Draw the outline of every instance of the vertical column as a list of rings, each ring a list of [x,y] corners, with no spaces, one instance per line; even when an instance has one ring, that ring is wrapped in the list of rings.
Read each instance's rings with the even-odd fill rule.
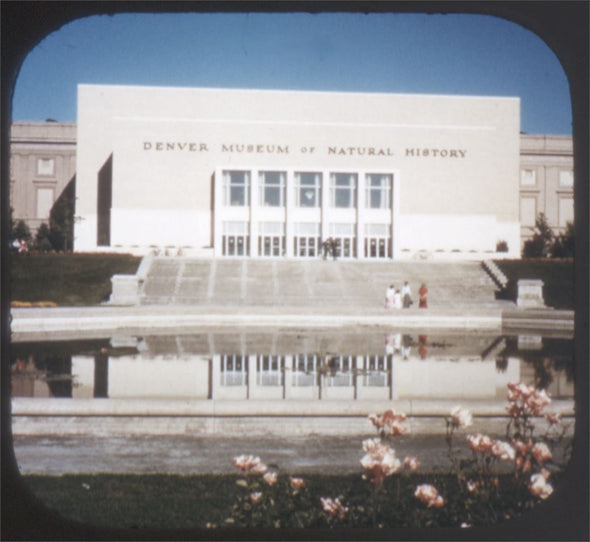
[[[209,397],[211,400],[216,399],[217,393],[217,388],[220,382],[220,371],[221,355],[213,355],[210,362],[210,374]]]
[[[256,380],[257,376],[256,359],[256,355],[246,355],[248,364],[247,369],[247,392],[246,396],[248,400],[249,399],[256,396]]]
[[[250,208],[249,217],[250,252],[250,257],[256,257],[259,255],[258,248],[258,225],[257,220],[260,215],[258,208],[259,196],[259,171],[256,169],[250,171],[250,199],[249,204]]]
[[[213,208],[214,220],[213,245],[215,257],[220,257],[222,254],[222,236],[223,232],[222,209],[224,205],[223,196],[223,173],[221,169],[216,169],[214,176],[213,188],[214,210]]]
[[[354,356],[352,366],[353,376],[354,396],[354,400],[358,400],[359,396],[358,390],[359,368],[362,368],[362,364],[363,358],[359,355]]]
[[[288,399],[291,397],[293,366],[293,355],[285,355],[285,362],[283,374],[283,379],[284,399]]]
[[[329,188],[330,184],[330,174],[328,170],[322,170],[321,191],[321,237],[323,242],[329,237],[330,207],[330,192]]]
[[[392,255],[392,259],[397,259],[399,256],[399,248],[398,243],[400,227],[399,213],[400,197],[400,177],[397,171],[392,173],[391,205],[391,231]]]
[[[356,250],[358,259],[365,259],[364,248],[364,242],[366,218],[366,200],[365,195],[366,171],[359,171],[357,174],[357,192],[356,227]]]
[[[285,234],[285,244],[286,242],[285,253],[286,257],[290,258],[294,256],[293,249],[294,228],[293,219],[294,197],[294,170],[288,170],[286,178],[285,197],[285,222],[284,226]]]
[[[390,396],[393,401],[399,399],[399,391],[395,383],[399,381],[399,372],[404,369],[399,362],[398,364],[399,358],[393,355],[390,356],[391,370],[391,375]]]

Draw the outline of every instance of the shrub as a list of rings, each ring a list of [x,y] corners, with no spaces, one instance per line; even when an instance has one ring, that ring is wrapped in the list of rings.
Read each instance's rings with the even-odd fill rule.
[[[504,240],[498,240],[496,246],[496,251],[499,252],[508,252],[508,245],[506,241]]]

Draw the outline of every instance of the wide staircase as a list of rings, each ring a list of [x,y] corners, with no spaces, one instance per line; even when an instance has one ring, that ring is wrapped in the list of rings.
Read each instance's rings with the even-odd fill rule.
[[[497,288],[479,262],[370,262],[321,260],[309,261],[229,259],[194,259],[175,257],[154,257],[151,261],[142,287],[141,304],[173,304],[332,307],[374,309],[383,307],[386,288],[390,283],[400,288],[405,280],[411,285],[416,308],[420,285],[425,282],[429,291],[429,308],[459,308],[467,306],[484,308],[497,306],[495,295]]]

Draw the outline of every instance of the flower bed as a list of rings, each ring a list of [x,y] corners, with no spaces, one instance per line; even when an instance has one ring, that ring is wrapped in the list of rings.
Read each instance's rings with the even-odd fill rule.
[[[34,492],[45,502],[66,516],[89,523],[120,527],[161,528],[334,528],[347,527],[391,528],[491,526],[522,515],[550,497],[565,465],[556,463],[551,449],[564,440],[567,428],[558,414],[544,412],[551,401],[546,393],[521,383],[508,384],[507,426],[505,439],[496,439],[469,429],[476,424],[470,412],[460,406],[454,407],[444,421],[449,471],[440,475],[421,472],[419,456],[398,457],[393,447],[397,436],[405,433],[405,414],[391,410],[368,417],[379,436],[359,442],[359,474],[338,476],[310,475],[305,477],[282,473],[276,466],[268,465],[258,456],[243,454],[233,457],[236,476],[153,476],[111,475],[48,477],[32,476],[27,478]],[[535,421],[542,415],[549,424],[544,434],[536,434]],[[457,446],[464,438],[469,448]]]

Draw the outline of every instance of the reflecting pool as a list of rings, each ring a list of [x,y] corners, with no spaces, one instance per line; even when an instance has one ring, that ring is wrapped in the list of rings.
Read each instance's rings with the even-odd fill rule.
[[[555,399],[572,399],[574,392],[573,337],[550,337],[532,334],[519,336],[427,330],[422,333],[402,330],[378,331],[359,328],[346,331],[289,329],[264,330],[224,329],[208,332],[175,335],[117,336],[96,340],[15,343],[11,348],[12,397],[91,399],[132,399],[257,400],[294,401],[434,399],[506,399],[506,383],[521,381],[546,390]]]

